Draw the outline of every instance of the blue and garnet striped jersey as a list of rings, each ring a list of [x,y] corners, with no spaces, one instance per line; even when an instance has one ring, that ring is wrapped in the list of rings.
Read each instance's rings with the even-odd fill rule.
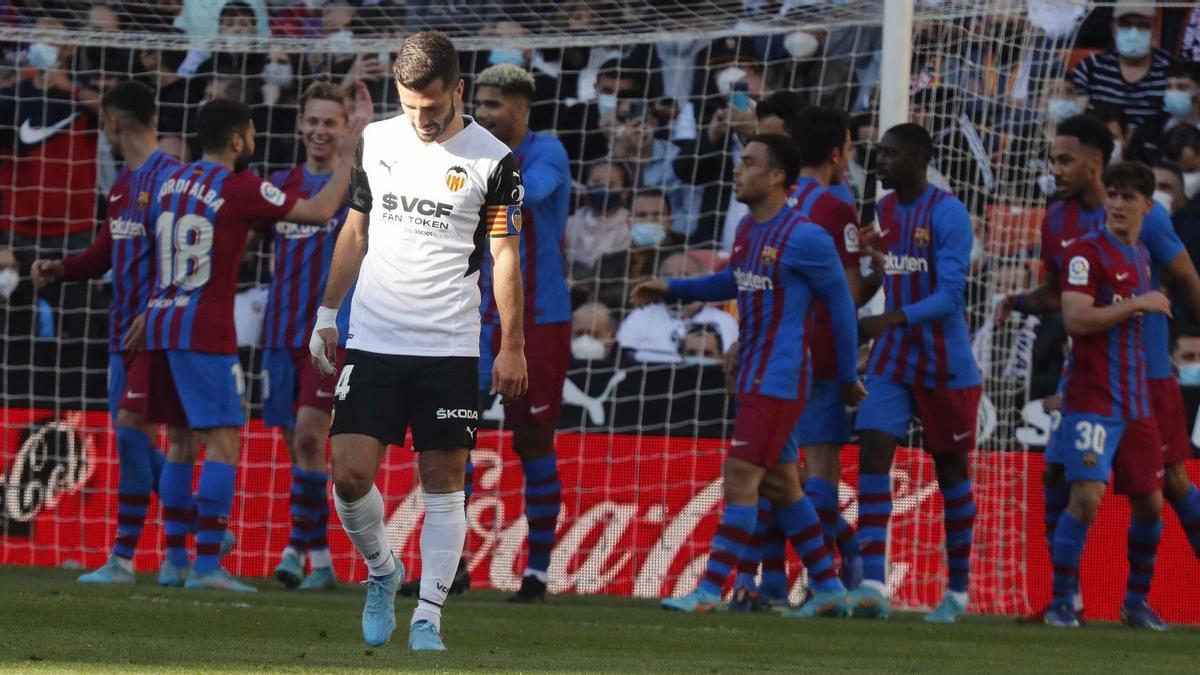
[[[798,179],[790,200],[796,210],[807,219],[826,230],[833,238],[841,266],[846,269],[859,264],[858,221],[854,208],[837,196],[817,179],[803,176]],[[830,314],[827,307],[817,298],[811,304],[808,337],[814,377],[818,379],[831,380],[836,379],[836,360]]]
[[[1065,251],[1074,243],[1084,236],[1104,230],[1105,212],[1103,206],[1089,210],[1077,199],[1060,199],[1054,201],[1048,206],[1043,221],[1041,235],[1041,259],[1047,271],[1055,274],[1060,280],[1060,292],[1065,260]]]
[[[110,353],[124,352],[123,339],[134,319],[143,313],[155,278],[154,223],[151,217],[152,203],[162,182],[171,171],[181,166],[177,160],[160,150],[155,150],[137,170],[122,169],[107,195],[105,224],[87,250],[64,260],[64,281],[80,281],[97,277],[112,269],[112,296],[109,311]]]
[[[915,201],[902,205],[893,192],[881,199],[877,208],[881,243],[885,260],[883,288],[886,298],[886,311],[904,311],[907,324],[888,328],[874,343],[868,367],[869,372],[913,386],[956,389],[979,385],[980,374],[972,353],[965,315],[965,293],[973,235],[969,215],[964,205],[951,194],[930,185]]]
[[[1047,211],[1042,228],[1042,259],[1047,268],[1056,272],[1061,282],[1064,272],[1065,251],[1074,243],[1086,235],[1104,231],[1105,211],[1102,206],[1088,211],[1076,200],[1060,200],[1051,204]],[[1151,261],[1151,283],[1154,289],[1161,285],[1161,269],[1186,249],[1172,225],[1170,216],[1162,206],[1155,203],[1143,222],[1139,239],[1147,248]],[[1169,353],[1169,330],[1167,316],[1160,314],[1152,314],[1145,317],[1143,329],[1149,377],[1159,379],[1173,376]]]
[[[211,353],[237,353],[236,336],[233,321],[233,307],[238,268],[245,250],[248,231],[281,219],[291,210],[298,198],[247,171],[236,173],[213,161],[201,160],[173,171],[162,184],[154,204],[157,257],[156,284],[147,303],[147,345],[148,349],[189,350]]]
[[[740,223],[728,268],[706,277],[670,280],[668,295],[679,300],[715,301],[736,298],[738,302],[740,343],[736,394],[760,394],[785,399],[807,399],[811,389],[812,371],[805,335],[806,318],[812,298],[820,298],[830,309],[837,353],[836,381],[847,383],[856,381],[857,329],[855,310],[837,250],[830,235],[788,205],[767,222],[755,223],[749,216]]]
[[[348,214],[349,204],[344,202],[333,218],[324,224],[314,225],[278,221],[272,226],[273,255],[271,284],[264,316],[262,343],[264,348],[301,349],[308,345],[317,310],[321,302],[337,238]],[[333,173],[317,175],[311,174],[303,163],[272,174],[269,181],[285,193],[308,199],[315,197],[331,178]],[[347,337],[352,291],[344,300],[338,314],[339,343],[344,347]]]
[[[567,154],[561,142],[555,137],[530,131],[513,154],[521,173],[524,195],[521,211],[523,222],[520,243],[526,322],[540,324],[568,322],[571,314],[570,300],[563,249],[563,236],[568,215],[572,188]],[[489,249],[486,253],[480,278],[481,292],[481,318],[483,324],[498,325],[499,316],[492,291],[492,261]]]
[[[1064,409],[1065,413],[1091,413],[1110,418],[1130,420],[1149,416],[1151,412],[1148,390],[1146,353],[1143,344],[1144,316],[1135,315],[1105,331],[1084,335],[1073,335],[1071,355],[1066,374]],[[1068,259],[1063,292],[1082,293],[1092,298],[1096,306],[1109,306],[1153,290],[1150,253],[1141,241],[1132,247],[1122,243],[1106,230],[1083,237],[1067,250]]]

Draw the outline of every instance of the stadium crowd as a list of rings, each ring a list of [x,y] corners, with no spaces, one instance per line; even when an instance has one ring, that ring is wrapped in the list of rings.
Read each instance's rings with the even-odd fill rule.
[[[5,308],[5,364],[64,369],[62,345],[103,348],[107,326],[91,311],[109,303],[83,285],[26,283],[32,263],[77,254],[93,244],[96,216],[114,201],[121,153],[100,133],[102,96],[134,80],[157,94],[156,149],[187,164],[226,151],[199,122],[226,124],[246,102],[260,140],[235,144],[238,157],[279,188],[303,182],[303,222],[326,223],[332,210],[311,210],[328,184],[287,177],[303,157],[353,186],[326,146],[319,162],[307,106],[315,99],[341,104],[352,90],[381,117],[398,111],[389,53],[353,53],[355,37],[384,37],[432,27],[453,34],[473,16],[514,47],[459,53],[467,111],[485,117],[478,90],[511,88],[529,100],[528,128],[562,143],[570,188],[562,245],[569,298],[572,367],[589,371],[641,364],[680,364],[718,368],[746,337],[730,295],[712,281],[737,262],[738,227],[759,207],[790,192],[801,171],[839,170],[818,192],[856,208],[849,221],[896,218],[896,197],[875,199],[876,182],[889,181],[942,222],[964,222],[963,265],[964,296],[977,301],[955,339],[971,344],[930,377],[953,380],[976,393],[941,403],[978,408],[978,370],[1014,378],[1010,356],[991,342],[1008,310],[1045,316],[1026,346],[1035,399],[1055,394],[1069,325],[1016,290],[1037,286],[1038,273],[1023,254],[1037,245],[1047,201],[1063,191],[1046,160],[1057,136],[1068,135],[1112,163],[1111,190],[1145,191],[1130,159],[1154,167],[1153,197],[1193,261],[1200,252],[1200,69],[1196,31],[1178,28],[1200,21],[1200,10],[1161,12],[1128,1],[1088,19],[1078,44],[1066,45],[1046,17],[936,23],[918,27],[909,125],[891,128],[882,144],[873,111],[878,94],[880,26],[870,25],[752,38],[628,43],[618,46],[517,49],[522,37],[554,25],[579,34],[595,30],[615,12],[644,11],[657,3],[601,4],[232,1],[136,3],[11,2],[0,5],[0,19],[9,24],[101,32],[143,30],[175,36],[309,37],[329,47],[307,53],[79,47],[41,42],[10,45],[0,80],[0,268],[16,270]],[[933,422],[926,419],[927,441],[951,445],[957,461],[937,460],[945,506],[951,584],[939,612],[949,623],[965,610],[970,531],[974,508],[958,432],[933,439]],[[839,538],[799,494],[773,507],[797,551],[819,580],[818,606],[862,580],[843,569],[844,588],[824,547]],[[760,474],[746,478],[748,505],[726,477],[726,520],[714,541],[708,582],[674,608],[697,612],[717,594],[738,560],[720,557],[722,540],[756,528]],[[260,343],[252,298],[285,264],[277,242],[264,237],[240,275],[249,327],[237,339],[246,348]],[[1200,385],[1200,332],[1182,287],[1172,323],[1176,375],[1184,386]],[[891,499],[887,439],[907,433],[910,412],[897,432],[893,420],[876,419],[863,446],[888,462],[865,471],[860,493],[880,503]],[[811,158],[796,148],[802,125],[828,113],[844,123],[848,143]],[[918,320],[889,290],[887,312],[836,326],[871,339]],[[882,587],[885,516],[861,525],[867,579]],[[765,196],[734,195],[739,178],[784,158],[796,160]],[[557,471],[530,439],[516,445],[529,485],[557,484]],[[963,54],[947,54],[931,47],[958,33],[1002,36]],[[328,518],[328,504],[302,490],[319,481],[298,468],[296,503],[312,502],[302,519]],[[215,574],[221,531],[211,521],[199,533],[206,574]],[[853,271],[848,287],[818,289],[822,298],[857,297],[870,283]],[[304,581],[303,546],[279,563],[291,586]],[[530,553],[549,554],[535,529],[554,531],[555,510],[530,526]],[[790,7],[746,2],[749,19],[785,16]],[[1018,51],[1003,37],[1033,31],[1046,49]],[[851,228],[839,254],[857,263],[860,230]],[[847,360],[839,353],[839,378],[867,368],[866,357]],[[887,602],[879,589],[858,606],[885,616]],[[1067,78],[1030,87],[1059,69],[1053,58],[1070,59]],[[372,196],[350,188],[355,211],[370,212]],[[275,223],[291,213],[263,187]],[[1056,602],[1069,602],[1071,580],[1056,580]],[[305,441],[295,418],[288,427],[293,451]],[[545,594],[545,563],[526,577]],[[179,336],[159,336],[159,349],[178,349]],[[870,367],[877,376],[887,367],[878,347]],[[730,386],[740,394],[759,393],[756,381]],[[497,65],[527,73],[517,86]],[[344,524],[350,515],[356,499],[337,503]],[[781,249],[764,246],[761,258],[773,264]],[[929,304],[927,321],[951,324]],[[862,402],[866,390],[842,396],[848,404]],[[187,507],[173,536],[183,542]],[[930,271],[906,253],[912,273]]]

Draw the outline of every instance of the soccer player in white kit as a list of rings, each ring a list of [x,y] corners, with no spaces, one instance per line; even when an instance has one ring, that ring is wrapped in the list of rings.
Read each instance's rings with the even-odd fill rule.
[[[465,464],[477,431],[477,368],[480,333],[480,268],[486,243],[494,260],[493,285],[502,325],[501,347],[493,367],[492,390],[508,401],[524,395],[527,388],[519,246],[523,189],[515,160],[509,148],[468,116],[461,115],[463,87],[456,51],[446,35],[430,30],[405,39],[393,67],[403,114],[367,126],[351,184],[350,211],[338,240],[310,345],[315,367],[331,373],[338,342],[335,314],[356,279],[344,365],[336,385],[331,433],[334,501],[342,526],[370,569],[362,626],[365,641],[375,647],[388,641],[395,627],[394,596],[406,572],[386,540],[384,500],[374,482],[387,444],[403,444],[411,426],[422,486],[425,517],[420,538],[422,575],[419,600],[410,625],[411,650],[445,650],[440,634],[441,613],[465,540],[464,484]]]

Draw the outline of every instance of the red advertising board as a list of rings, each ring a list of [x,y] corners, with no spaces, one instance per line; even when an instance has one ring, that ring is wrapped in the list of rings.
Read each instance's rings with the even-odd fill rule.
[[[549,575],[551,591],[656,597],[689,591],[701,572],[720,508],[720,443],[715,440],[610,434],[560,434],[557,445],[563,486],[563,509]],[[0,564],[97,566],[106,558],[115,532],[117,464],[113,439],[105,413],[65,413],[55,417],[46,411],[1,410],[0,495]],[[1050,594],[1049,565],[1042,527],[1041,454],[984,452],[974,459],[978,514],[974,537],[972,611],[1014,615],[1045,603]],[[525,532],[520,466],[502,434],[482,432],[476,453],[475,493],[468,506],[468,552],[475,586],[514,589],[520,583]],[[289,535],[290,468],[282,441],[255,421],[247,427],[231,525],[240,541],[225,563],[234,574],[251,577],[269,576]],[[929,460],[920,451],[900,450],[894,469],[896,499],[891,533],[889,582],[899,607],[927,607],[937,602],[944,582],[940,499]],[[1089,617],[1115,619],[1124,588],[1127,506],[1110,494],[1089,537],[1082,574]],[[1200,567],[1172,514],[1168,514],[1151,601],[1170,622],[1200,623],[1200,605],[1193,579],[1200,577]],[[394,448],[377,481],[387,500],[389,537],[413,573],[419,573],[418,535],[422,511],[410,451]],[[343,580],[362,580],[365,571],[333,515],[330,537],[337,572]],[[157,569],[162,541],[154,505],[135,562],[143,572]],[[855,483],[856,449],[844,452],[843,513],[853,523],[858,510],[850,489]],[[1193,478],[1200,478],[1200,461],[1188,466]]]

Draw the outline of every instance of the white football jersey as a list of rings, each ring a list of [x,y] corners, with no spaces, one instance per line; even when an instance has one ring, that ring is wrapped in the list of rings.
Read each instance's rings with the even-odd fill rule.
[[[382,354],[425,356],[479,356],[480,331],[480,267],[488,237],[514,236],[520,232],[523,189],[517,165],[509,148],[468,116],[463,130],[444,142],[426,144],[419,139],[405,115],[370,124],[365,130],[350,188],[350,207],[368,215],[368,247],[353,295],[347,348]]]

